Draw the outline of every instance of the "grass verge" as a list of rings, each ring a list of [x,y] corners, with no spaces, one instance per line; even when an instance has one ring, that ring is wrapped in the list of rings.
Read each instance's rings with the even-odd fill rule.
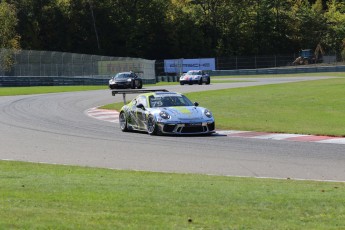
[[[16,162],[0,161],[0,229],[153,229],[305,229],[341,229],[345,227],[344,221],[345,217],[345,183],[242,178],[200,175],[122,171],[103,169]]]
[[[97,90],[108,89],[108,86],[101,85],[99,86],[43,86],[21,87],[0,87],[0,96],[7,96],[22,95],[43,94],[50,93],[69,92],[80,91]],[[159,82],[155,84],[145,84],[145,87],[156,86],[177,85],[180,83],[178,82]],[[244,82],[242,81],[238,81],[226,79],[226,80],[222,79],[218,79],[213,83],[223,83],[240,82]]]
[[[219,76],[214,76],[211,78],[275,78],[294,77],[314,77],[321,76],[319,77],[326,76],[341,77],[345,77],[345,73],[343,72],[320,72],[318,73],[307,73],[289,74],[273,74],[247,75],[237,75]]]
[[[24,95],[39,94],[52,93],[67,92],[82,91],[97,90],[108,89],[108,85],[90,86],[92,85],[88,86],[43,86],[21,87],[0,87],[0,96],[5,96]],[[171,85],[175,85],[178,83],[176,82],[160,82],[156,84],[147,84],[144,86],[156,86]]]
[[[0,87],[0,96],[4,96],[25,95],[38,94],[53,93],[68,92],[81,91],[96,90],[107,89],[107,86],[34,86],[30,87]]]
[[[26,95],[35,94],[53,93],[64,92],[82,91],[91,90],[95,90],[108,89],[108,86],[99,86],[43,86],[21,87],[0,87],[0,96]],[[345,73],[335,73],[331,72],[329,73],[318,73],[296,74],[281,74],[275,75],[269,74],[271,75],[243,75],[237,76],[239,75],[233,76],[213,76],[214,82],[212,83],[223,83],[238,82],[242,82],[244,81],[232,80],[231,79],[232,78],[271,78],[290,77],[313,76],[323,76],[327,75],[328,76],[345,77]],[[178,82],[160,82],[156,84],[145,84],[145,86],[155,86],[174,85],[178,85]],[[225,78],[230,78],[230,79],[223,79]]]

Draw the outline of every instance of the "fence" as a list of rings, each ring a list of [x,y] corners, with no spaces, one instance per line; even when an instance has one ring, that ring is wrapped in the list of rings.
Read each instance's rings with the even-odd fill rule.
[[[119,57],[113,57],[81,54],[58,52],[23,50],[14,55],[14,65],[10,71],[6,72],[0,70],[0,75],[21,77],[25,76],[46,77],[52,76],[53,77],[86,78],[109,79],[110,76],[118,72],[127,71],[132,71],[136,72],[145,80],[149,81],[155,79],[155,74],[154,69],[155,61],[137,58]]]
[[[23,50],[13,55],[14,64],[9,71],[0,70],[1,81],[0,86],[14,85],[18,80],[24,84],[34,85],[42,83],[46,85],[67,84],[106,84],[110,76],[118,72],[127,71],[133,71],[138,73],[145,83],[154,83],[158,81],[177,81],[178,77],[181,73],[181,64],[176,64],[176,73],[168,74],[164,72],[164,60],[147,60],[139,58],[119,57],[114,57],[82,54],[59,52]],[[211,75],[229,75],[227,74],[239,75],[243,74],[282,73],[317,72],[334,71],[343,71],[344,63],[337,62],[337,56],[332,54],[324,55],[322,63],[315,65],[299,65],[293,66],[292,63],[299,55],[294,54],[290,55],[258,56],[244,56],[222,57],[215,58],[215,67],[216,71],[212,71]],[[182,59],[176,59],[177,63],[181,62]],[[332,68],[327,67],[332,66]]]

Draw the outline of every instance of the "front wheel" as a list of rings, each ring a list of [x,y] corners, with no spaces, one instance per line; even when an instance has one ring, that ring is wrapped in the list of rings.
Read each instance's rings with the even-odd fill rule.
[[[136,88],[138,89],[142,89],[143,83],[142,85],[142,81],[138,80]]]
[[[133,79],[130,84],[130,88],[133,89],[135,89],[135,81]]]
[[[159,128],[153,116],[151,115],[149,115],[147,122],[147,130],[148,134],[153,135],[157,135],[161,132],[159,132]]]
[[[119,120],[121,131],[126,132],[128,131],[127,123],[127,119],[125,113],[123,112],[121,112],[119,116]]]
[[[210,78],[208,76],[206,83],[207,85],[210,84]]]

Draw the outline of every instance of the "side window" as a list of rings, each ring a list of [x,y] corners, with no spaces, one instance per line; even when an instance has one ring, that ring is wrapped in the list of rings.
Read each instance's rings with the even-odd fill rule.
[[[158,98],[153,96],[149,96],[149,103],[151,108],[160,107],[162,104],[161,99],[159,96]]]

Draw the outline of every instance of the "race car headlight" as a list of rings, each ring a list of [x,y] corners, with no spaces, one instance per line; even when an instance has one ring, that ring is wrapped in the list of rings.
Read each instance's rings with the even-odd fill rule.
[[[129,78],[128,80],[127,78],[127,82],[131,82],[132,79]]]
[[[162,111],[159,113],[160,117],[162,117],[164,119],[170,119],[170,115],[164,111]]]
[[[210,111],[206,109],[204,112],[205,115],[210,118],[212,117],[212,115],[211,111]]]

